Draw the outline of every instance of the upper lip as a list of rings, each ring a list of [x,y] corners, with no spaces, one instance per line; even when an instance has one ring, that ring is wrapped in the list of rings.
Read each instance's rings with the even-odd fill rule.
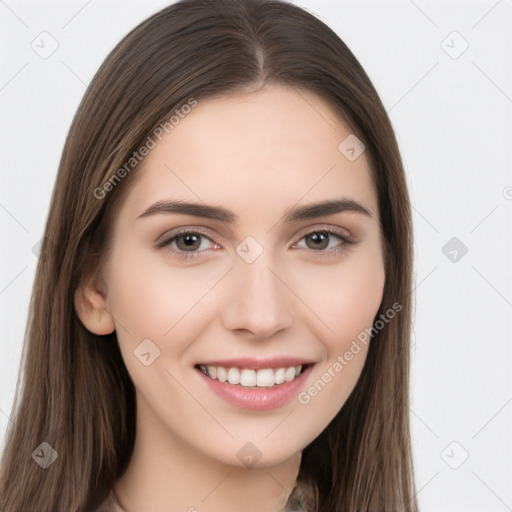
[[[284,368],[301,365],[312,364],[313,361],[298,357],[290,356],[277,356],[273,357],[258,358],[250,357],[245,357],[230,359],[219,360],[219,359],[197,363],[208,366],[221,366],[227,368],[235,367],[240,368],[260,369],[269,368]]]

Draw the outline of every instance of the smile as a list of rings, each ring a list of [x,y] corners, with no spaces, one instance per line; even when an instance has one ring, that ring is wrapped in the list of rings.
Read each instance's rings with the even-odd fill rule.
[[[243,360],[225,362],[221,365],[221,361],[195,365],[195,371],[206,387],[223,400],[238,408],[256,411],[265,411],[276,409],[289,403],[306,385],[315,364],[297,360],[297,358],[283,358],[279,360],[268,361]]]
[[[303,370],[307,365],[298,365],[286,367],[274,368],[261,368],[257,369],[217,366],[201,364],[197,366],[205,375],[214,380],[217,380],[222,383],[226,382],[233,385],[250,388],[262,388],[278,386],[292,381],[301,374]]]

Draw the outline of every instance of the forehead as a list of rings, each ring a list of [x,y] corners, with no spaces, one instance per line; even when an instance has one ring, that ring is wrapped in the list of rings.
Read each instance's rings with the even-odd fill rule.
[[[172,128],[160,135],[161,139],[153,137],[156,144],[137,168],[137,179],[125,202],[132,214],[138,213],[150,203],[171,198],[219,204],[227,203],[234,210],[246,211],[263,207],[269,215],[279,216],[285,208],[297,202],[346,197],[363,202],[373,212],[377,211],[377,200],[367,158],[364,152],[354,160],[349,160],[339,146],[351,134],[351,130],[332,110],[326,102],[313,93],[289,87],[273,85],[256,92],[243,93],[201,101],[186,114],[174,119]]]

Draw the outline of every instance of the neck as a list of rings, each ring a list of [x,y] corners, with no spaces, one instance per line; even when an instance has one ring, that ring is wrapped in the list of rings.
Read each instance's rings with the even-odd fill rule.
[[[167,512],[179,510],[190,512],[222,512],[244,510],[244,512],[279,512],[285,504],[294,487],[300,466],[301,456],[300,452],[283,462],[263,468],[229,465],[213,459],[198,451],[173,433],[158,420],[142,398],[137,396],[137,433],[132,456],[128,468],[116,484],[114,490],[120,505],[126,512]]]

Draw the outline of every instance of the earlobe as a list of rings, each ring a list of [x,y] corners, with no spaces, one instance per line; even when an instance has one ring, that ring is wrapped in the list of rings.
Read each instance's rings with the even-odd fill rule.
[[[113,316],[107,311],[104,297],[100,291],[90,286],[80,286],[75,290],[74,299],[74,304],[76,313],[84,326],[92,333],[100,335],[106,335],[112,333],[115,329],[115,324]]]

